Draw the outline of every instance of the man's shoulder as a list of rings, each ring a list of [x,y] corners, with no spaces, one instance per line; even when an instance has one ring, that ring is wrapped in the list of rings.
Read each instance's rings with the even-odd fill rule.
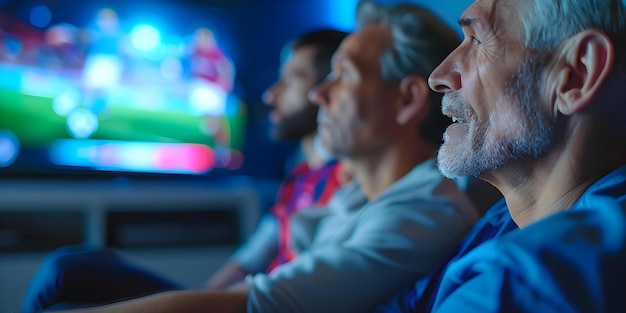
[[[626,201],[607,196],[607,197],[594,197],[594,205],[590,207],[581,207],[573,209],[547,217],[501,239],[503,243],[525,247],[538,251],[550,247],[556,251],[570,249],[582,249],[586,247],[600,251],[605,250],[626,249]]]
[[[626,281],[626,179],[626,167],[621,167],[590,186],[570,209],[544,218],[521,229],[512,227],[505,202],[501,201],[489,210],[472,232],[472,239],[465,242],[482,242],[478,238],[495,238],[481,244],[456,261],[450,263],[441,283],[435,306],[441,308],[462,308],[470,299],[485,298],[502,300],[501,302],[479,303],[479,307],[504,311],[510,308],[520,312],[531,311],[595,311],[624,311],[616,308],[626,308],[626,300],[621,291]]]
[[[626,280],[626,269],[623,265],[626,260],[626,204],[613,197],[607,197],[602,200],[596,197],[594,208],[573,210],[553,215],[519,230],[509,232],[476,248],[450,267],[442,287],[441,299],[445,301],[454,291],[470,281],[476,289],[498,291],[503,299],[516,299],[520,301],[548,304],[557,308],[573,307],[585,311],[602,311],[610,307],[623,306],[626,302],[620,292]],[[467,295],[475,292],[466,288],[461,292]],[[455,301],[459,298],[452,297],[447,301]],[[496,306],[507,306],[505,302]]]
[[[522,229],[516,229],[502,234],[484,244],[468,256],[497,260],[502,265],[507,265],[506,261],[512,253],[523,253],[533,255],[538,259],[545,257],[544,252],[550,251],[550,257],[555,257],[560,253],[565,258],[571,256],[568,251],[579,253],[586,249],[595,250],[595,254],[622,249],[626,251],[626,201],[613,197],[594,197],[594,207],[580,207],[552,215],[529,225]],[[482,218],[494,225],[499,225],[501,221],[509,219],[506,206],[500,202],[495,206]],[[591,257],[591,255],[582,255],[576,258],[580,260]],[[517,264],[510,264],[517,268],[525,268]],[[497,250],[498,253],[486,252],[490,250]]]

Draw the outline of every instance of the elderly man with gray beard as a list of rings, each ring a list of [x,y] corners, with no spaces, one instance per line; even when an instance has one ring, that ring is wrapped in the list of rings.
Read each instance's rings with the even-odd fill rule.
[[[494,206],[464,239],[448,262],[444,262],[426,279],[421,279],[411,288],[400,292],[389,305],[380,308],[379,312],[626,312],[626,299],[623,293],[626,286],[626,133],[626,3],[622,0],[529,0],[525,1],[479,0],[467,9],[459,21],[466,39],[430,76],[429,83],[432,89],[444,94],[442,109],[444,114],[456,121],[445,133],[445,142],[438,152],[439,168],[448,177],[475,175],[489,182],[502,192],[504,200]]]

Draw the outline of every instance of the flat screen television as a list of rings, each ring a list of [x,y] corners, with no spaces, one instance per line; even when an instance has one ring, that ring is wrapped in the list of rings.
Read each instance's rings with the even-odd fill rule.
[[[193,14],[189,3],[147,6],[131,9],[121,1],[106,2],[74,1],[16,1],[0,0],[0,172],[1,176],[76,173],[101,174],[112,173],[205,175],[209,173],[234,171],[242,167],[246,117],[245,105],[236,91],[236,70],[229,53],[220,44],[216,22],[207,21],[207,14]]]

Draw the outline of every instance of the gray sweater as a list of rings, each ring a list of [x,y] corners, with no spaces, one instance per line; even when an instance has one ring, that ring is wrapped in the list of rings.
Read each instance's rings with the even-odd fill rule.
[[[477,215],[468,198],[458,190],[454,182],[444,178],[438,170],[434,159],[430,159],[418,165],[376,198],[368,201],[356,182],[352,182],[336,192],[326,208],[305,210],[293,217],[292,224],[293,246],[299,254],[295,260],[279,267],[269,274],[256,274],[250,279],[251,285],[248,302],[248,312],[296,313],[301,312],[368,312],[389,299],[398,290],[425,276],[477,220]]]

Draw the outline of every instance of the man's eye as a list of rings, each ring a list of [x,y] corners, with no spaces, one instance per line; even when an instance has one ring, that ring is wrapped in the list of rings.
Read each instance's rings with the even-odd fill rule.
[[[470,35],[470,39],[471,39],[473,44],[476,45],[482,44],[481,43],[481,42],[477,37],[472,35],[471,37]]]

